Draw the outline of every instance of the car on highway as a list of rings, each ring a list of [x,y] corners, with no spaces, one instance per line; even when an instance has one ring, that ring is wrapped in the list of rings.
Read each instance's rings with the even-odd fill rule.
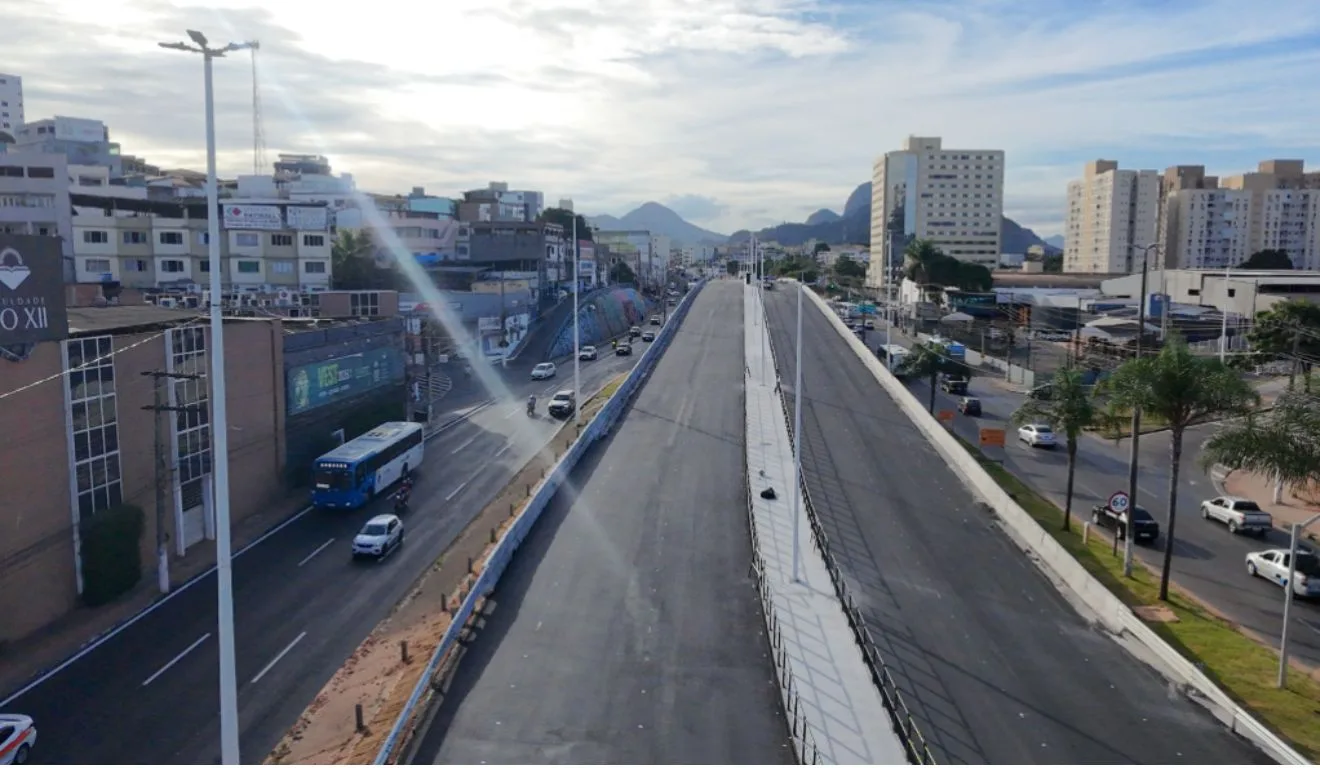
[[[1285,589],[1288,583],[1289,560],[1290,554],[1289,549],[1271,549],[1249,553],[1246,557],[1246,568],[1250,576],[1263,578]],[[1298,577],[1293,581],[1294,595],[1301,597],[1320,597],[1320,560],[1313,551],[1306,549],[1298,549],[1295,571]]]
[[[867,330],[875,330],[876,326],[875,321],[871,319],[866,319],[863,323],[864,328]]]
[[[552,378],[557,375],[557,366],[552,362],[544,362],[536,365],[531,372],[531,380],[542,380]]]
[[[579,354],[579,360],[586,361],[593,361],[598,359],[598,353],[596,347],[591,345],[580,347]]]
[[[1019,427],[1017,434],[1020,441],[1033,448],[1039,447],[1053,449],[1056,445],[1055,435],[1051,426],[1044,424],[1029,424]]]
[[[964,377],[960,376],[953,376],[946,374],[941,374],[940,387],[944,392],[953,395],[966,395],[968,392],[969,381]]]
[[[566,389],[556,392],[553,396],[548,406],[548,411],[551,416],[561,418],[572,415],[576,407],[575,394],[573,390]]]
[[[1160,529],[1159,524],[1144,507],[1136,506],[1130,508],[1131,520],[1135,543],[1148,542],[1152,543],[1158,539]],[[1110,529],[1115,531],[1120,540],[1126,537],[1128,512],[1116,512],[1106,504],[1093,506],[1091,521],[1093,525]]]
[[[1230,496],[1220,496],[1202,502],[1200,509],[1203,519],[1224,523],[1230,532],[1235,534],[1241,532],[1251,533],[1259,537],[1264,537],[1273,527],[1272,516],[1263,510],[1252,500]]]
[[[630,343],[625,342],[618,345],[615,352],[617,356],[630,356],[632,353],[632,347]]]
[[[20,765],[28,762],[37,739],[37,730],[31,717],[19,714],[0,714],[0,765]]]
[[[402,545],[404,540],[404,528],[402,520],[394,514],[379,514],[368,520],[352,541],[352,555],[354,560],[366,557],[382,559]]]
[[[636,338],[641,335],[641,331],[640,327],[636,326],[632,326],[629,330],[629,338]]]
[[[650,317],[650,325],[654,326],[658,326],[662,325],[662,321],[660,315],[654,315]]]
[[[648,330],[643,333],[641,338],[643,342],[652,342],[655,340],[656,336],[655,332]]]
[[[957,406],[958,411],[966,416],[973,417],[980,417],[982,414],[982,408],[981,401],[975,397],[962,397]]]

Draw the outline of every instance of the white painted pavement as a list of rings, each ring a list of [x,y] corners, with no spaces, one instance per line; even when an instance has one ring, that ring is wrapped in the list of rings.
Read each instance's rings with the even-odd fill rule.
[[[804,506],[799,505],[800,562],[798,583],[792,583],[793,494],[800,493],[795,481],[791,439],[776,387],[760,303],[759,286],[747,286],[744,303],[747,461],[758,549],[763,557],[773,605],[788,652],[788,669],[806,717],[808,731],[823,764],[908,764],[905,752],[837,598],[821,553],[816,549]],[[768,501],[758,495],[765,487],[773,487],[778,497]]]

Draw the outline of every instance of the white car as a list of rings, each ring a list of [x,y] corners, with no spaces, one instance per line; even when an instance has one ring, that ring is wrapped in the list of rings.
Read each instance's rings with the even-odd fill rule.
[[[1252,500],[1230,496],[1220,496],[1203,502],[1201,507],[1202,518],[1225,523],[1230,533],[1247,532],[1263,538],[1273,527],[1272,516],[1263,510]]]
[[[540,380],[552,378],[557,374],[557,366],[552,362],[543,362],[535,366],[531,372],[531,380]]]
[[[382,514],[371,518],[353,540],[352,549],[353,558],[372,557],[382,559],[403,544],[404,538],[404,529],[402,521],[394,514]]]
[[[597,359],[598,353],[595,346],[587,345],[589,346],[584,346],[579,349],[579,360],[586,361],[593,361]]]
[[[37,730],[31,717],[17,714],[0,714],[0,765],[19,765],[29,762],[31,750],[36,746]]]
[[[1288,549],[1272,549],[1249,553],[1246,557],[1246,566],[1249,575],[1263,578],[1285,588],[1288,582],[1288,561],[1290,553]],[[1301,597],[1320,597],[1320,560],[1311,550],[1299,548],[1296,567],[1297,576],[1293,584],[1294,594]]]
[[[1055,448],[1056,444],[1055,435],[1049,425],[1039,424],[1022,425],[1018,430],[1018,439],[1031,447]]]

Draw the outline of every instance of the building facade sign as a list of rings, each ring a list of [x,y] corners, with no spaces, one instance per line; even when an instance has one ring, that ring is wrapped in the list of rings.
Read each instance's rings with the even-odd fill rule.
[[[328,209],[324,207],[296,206],[288,206],[285,213],[288,228],[300,231],[326,231],[329,227]]]
[[[51,340],[60,340],[68,337],[68,322],[64,298],[63,264],[60,238],[43,236],[19,235],[0,233],[0,347]]]
[[[378,348],[361,353],[294,367],[287,372],[287,414],[291,416],[358,395],[379,387],[404,380],[404,368],[400,350],[392,348]]]
[[[285,229],[284,221],[278,206],[235,204],[225,204],[223,208],[223,225],[224,229],[245,230],[280,230]]]

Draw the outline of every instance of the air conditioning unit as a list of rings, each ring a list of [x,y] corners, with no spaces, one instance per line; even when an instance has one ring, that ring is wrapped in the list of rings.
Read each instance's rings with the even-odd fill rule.
[[[159,297],[156,302],[157,306],[165,308],[177,308],[178,304],[177,299],[171,296],[172,297]]]

